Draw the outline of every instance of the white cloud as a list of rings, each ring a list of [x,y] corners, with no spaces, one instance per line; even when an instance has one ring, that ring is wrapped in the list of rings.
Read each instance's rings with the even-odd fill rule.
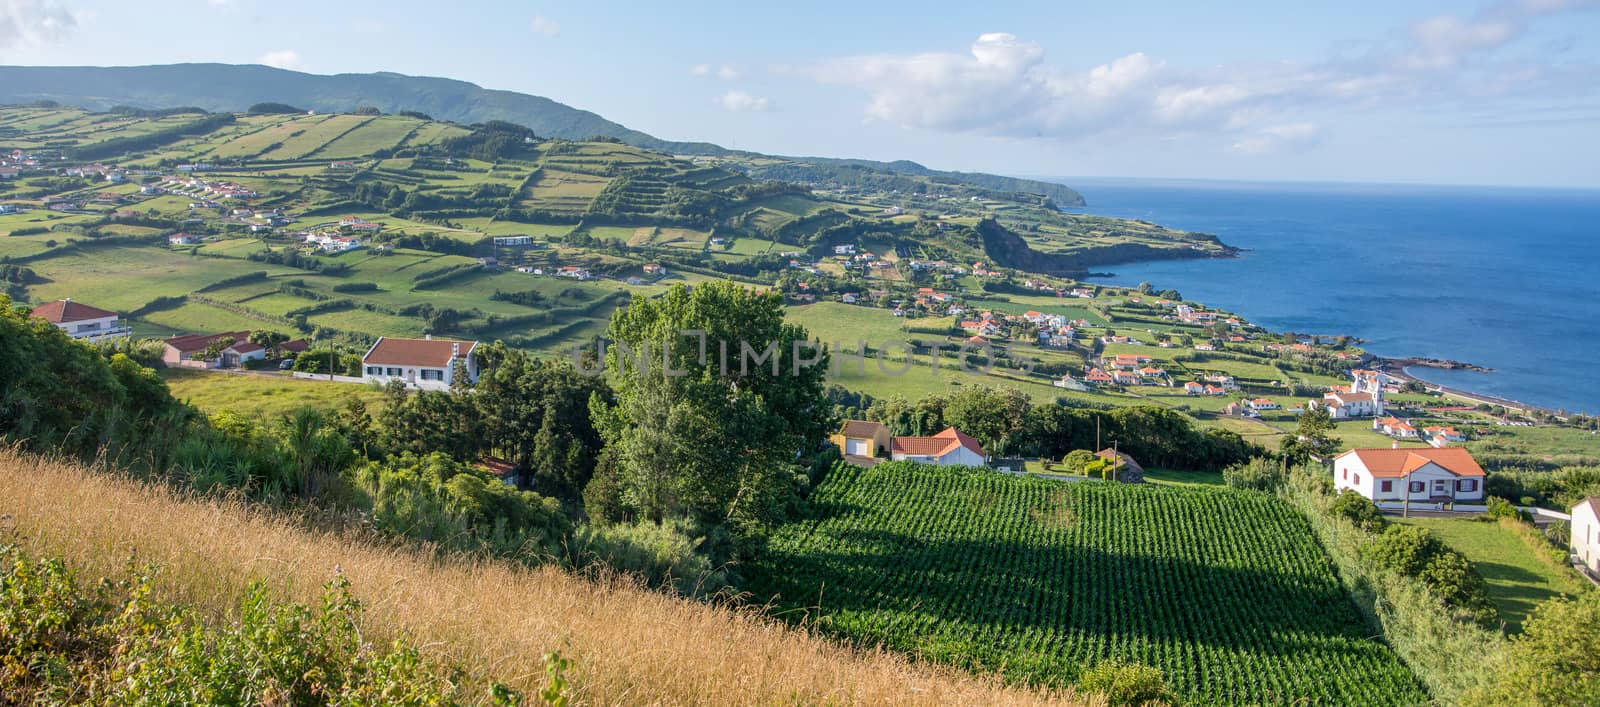
[[[705,77],[714,77],[724,81],[734,81],[743,77],[743,73],[733,66],[726,64],[715,66],[708,64],[698,64],[690,68],[690,75]]]
[[[740,90],[731,90],[713,100],[716,104],[726,110],[735,112],[764,111],[771,109],[770,101],[766,98],[755,96]]]
[[[1237,140],[1232,146],[1235,151],[1252,155],[1303,149],[1315,142],[1319,135],[1319,127],[1309,121],[1288,124],[1267,126]]]
[[[295,50],[283,49],[266,52],[257,58],[257,63],[277,68],[291,70],[300,70],[304,67],[300,55]]]
[[[559,24],[555,21],[549,18],[535,15],[530,22],[530,27],[533,32],[548,37],[553,38],[559,35],[560,29]]]
[[[50,0],[2,0],[0,4],[0,48],[22,45],[40,44],[59,41],[76,28],[79,22],[79,15]]]
[[[820,82],[857,87],[866,93],[864,111],[869,119],[934,131],[1070,141],[1102,136],[1132,139],[1203,140],[1249,154],[1304,148],[1315,143],[1322,131],[1306,115],[1330,107],[1369,109],[1400,105],[1466,105],[1492,109],[1506,101],[1536,95],[1574,100],[1600,97],[1600,70],[1592,66],[1531,65],[1498,57],[1497,51],[1515,41],[1537,17],[1600,4],[1600,0],[1508,0],[1470,17],[1446,15],[1419,20],[1385,43],[1356,56],[1313,63],[1284,62],[1228,65],[1194,69],[1175,66],[1138,51],[1085,70],[1050,65],[1040,44],[1005,32],[980,34],[966,53],[938,52],[852,56],[791,70]]]

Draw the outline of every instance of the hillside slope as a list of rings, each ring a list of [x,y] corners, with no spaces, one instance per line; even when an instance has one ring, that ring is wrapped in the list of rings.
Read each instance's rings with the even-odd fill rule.
[[[324,582],[341,572],[368,608],[368,620],[384,634],[364,636],[376,642],[406,634],[429,653],[483,672],[470,676],[479,683],[491,676],[533,695],[543,680],[543,652],[557,650],[574,661],[573,690],[579,704],[761,704],[784,703],[960,704],[1067,704],[1067,697],[1001,687],[990,680],[912,664],[888,653],[847,650],[820,638],[748,614],[724,610],[610,582],[592,582],[553,569],[523,570],[496,563],[429,559],[424,553],[364,542],[339,533],[308,531],[272,514],[232,502],[187,499],[71,465],[22,456],[0,451],[0,516],[5,518],[6,541],[42,555],[58,556],[90,578],[120,576],[130,556],[163,567],[156,579],[157,598],[219,612],[227,609],[248,582],[262,579],[282,598],[314,603]]]
[[[542,96],[484,88],[465,81],[387,73],[319,75],[257,65],[192,63],[184,64],[118,67],[40,67],[0,66],[0,103],[24,103],[45,100],[102,111],[124,104],[152,109],[191,105],[214,111],[241,111],[258,102],[275,101],[321,112],[348,112],[364,105],[387,112],[420,111],[438,119],[466,124],[502,120],[527,126],[540,136],[576,140],[599,136],[613,137],[638,147],[678,154],[761,157],[753,153],[731,151],[713,143],[667,141],[596,115]],[[1060,206],[1082,206],[1082,197],[1069,188],[1058,184],[976,173],[939,172],[912,162],[803,158],[817,169],[831,171],[843,167],[863,167],[888,173],[953,180],[984,189],[1047,195]]]

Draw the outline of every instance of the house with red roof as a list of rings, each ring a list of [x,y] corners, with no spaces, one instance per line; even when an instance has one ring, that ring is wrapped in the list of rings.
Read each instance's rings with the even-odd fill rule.
[[[95,341],[128,336],[131,332],[130,328],[120,323],[118,313],[75,302],[68,298],[36,306],[32,311],[32,316],[44,319],[61,329],[74,339]]]
[[[203,368],[229,368],[238,367],[248,361],[265,359],[266,348],[249,341],[250,331],[235,331],[207,335],[190,334],[169,338],[164,341],[163,362],[170,367]]]
[[[1114,383],[1115,379],[1100,368],[1092,368],[1085,376],[1085,381],[1091,384],[1101,385]]]
[[[1465,435],[1454,427],[1440,426],[1428,426],[1423,429],[1422,437],[1434,447],[1444,447],[1451,443],[1460,443],[1466,440]]]
[[[1184,384],[1184,388],[1187,395],[1199,395],[1204,393],[1204,386],[1196,381],[1189,381]]]
[[[1391,437],[1413,439],[1419,436],[1417,429],[1407,422],[1395,417],[1386,417],[1373,420],[1373,430]]]
[[[985,466],[986,460],[983,450],[975,439],[951,427],[931,437],[899,436],[893,438],[891,446],[891,459],[897,461],[911,461],[939,465]]]
[[[475,350],[479,342],[428,337],[421,339],[380,337],[363,357],[363,379],[382,384],[398,381],[412,388],[439,390],[448,390],[455,381],[455,370],[458,363],[462,365],[469,382],[475,382],[478,374]]]
[[[1451,448],[1387,449],[1353,449],[1336,456],[1333,463],[1335,488],[1339,490],[1350,489],[1374,501],[1403,501],[1437,503],[1464,502],[1481,502],[1484,498],[1483,485],[1487,475],[1465,448]]]

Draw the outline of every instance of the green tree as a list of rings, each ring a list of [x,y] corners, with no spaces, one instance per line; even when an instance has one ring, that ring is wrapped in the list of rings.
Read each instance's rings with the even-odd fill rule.
[[[1289,458],[1291,464],[1304,464],[1313,458],[1328,459],[1338,452],[1341,446],[1340,440],[1332,435],[1336,428],[1327,409],[1321,405],[1301,412],[1295,435],[1284,440],[1280,448],[1282,453]]]
[[[1093,451],[1082,449],[1076,449],[1065,455],[1062,460],[1062,465],[1071,471],[1083,471],[1087,465],[1093,462],[1097,459]]]
[[[950,397],[944,413],[946,423],[976,438],[988,454],[1003,455],[1014,452],[1014,445],[1024,433],[1024,424],[1031,405],[1026,395],[1012,388],[967,387]]]
[[[781,295],[751,291],[731,282],[709,282],[690,289],[680,284],[658,298],[640,299],[614,313],[607,335],[613,343],[605,359],[616,389],[616,403],[595,400],[591,407],[597,427],[616,451],[625,496],[643,516],[657,523],[668,517],[687,515],[707,523],[761,524],[774,519],[793,491],[796,455],[814,447],[832,427],[831,408],[823,392],[829,354],[819,346],[811,350],[805,328],[784,322]],[[624,348],[647,355],[645,364],[629,358]],[[704,332],[704,350],[699,337],[686,332]]]
[[[589,415],[590,398],[598,396],[603,404],[612,400],[612,392],[603,378],[580,375],[568,362],[539,359],[498,342],[484,349],[480,357],[480,377],[469,399],[480,428],[483,449],[512,461],[526,472],[523,481],[545,495],[576,505],[591,476],[603,442]]]
[[[266,349],[272,349],[288,341],[290,337],[277,331],[263,330],[252,331],[248,338],[250,342],[258,345]]]
[[[1551,706],[1600,704],[1600,629],[1600,591],[1586,591],[1574,598],[1557,597],[1539,605],[1524,626],[1522,634],[1513,637],[1495,680],[1487,681],[1483,692],[1466,696],[1462,703],[1470,705],[1530,705]]]

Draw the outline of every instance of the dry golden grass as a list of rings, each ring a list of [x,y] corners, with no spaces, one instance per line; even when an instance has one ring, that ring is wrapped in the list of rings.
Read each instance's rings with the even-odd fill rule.
[[[365,629],[372,640],[407,637],[438,659],[470,667],[478,679],[493,677],[533,695],[543,682],[543,654],[554,649],[574,660],[574,698],[582,704],[1083,704],[1071,694],[1032,692],[879,651],[855,650],[752,613],[721,609],[611,582],[595,582],[552,568],[530,570],[486,561],[437,561],[416,550],[385,547],[341,533],[307,530],[270,511],[231,501],[189,498],[79,466],[0,450],[0,507],[11,541],[37,554],[60,557],[92,578],[120,574],[131,554],[163,568],[155,587],[163,599],[214,612],[225,612],[248,582],[262,579],[285,599],[311,604],[336,570],[345,573],[368,608]]]

